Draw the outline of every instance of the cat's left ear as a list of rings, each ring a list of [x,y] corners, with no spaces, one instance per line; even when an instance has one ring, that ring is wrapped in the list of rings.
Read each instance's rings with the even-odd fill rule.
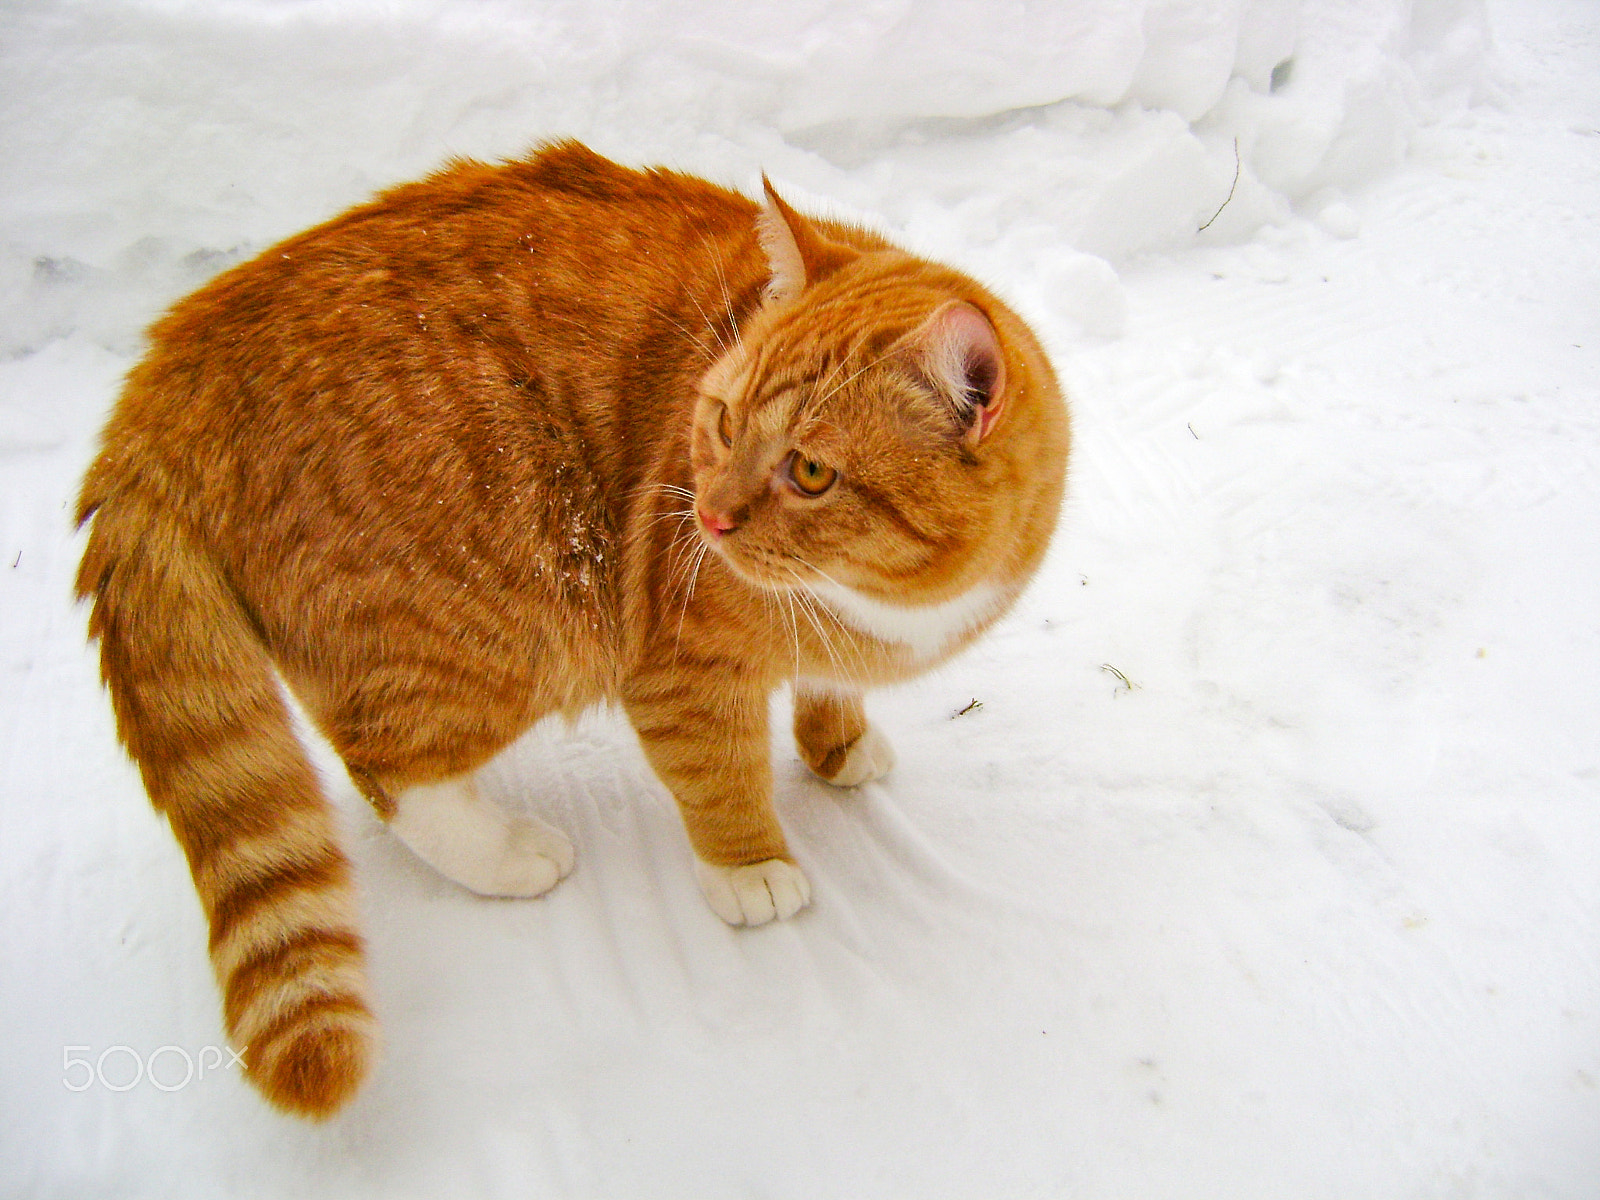
[[[819,234],[808,221],[779,197],[769,180],[762,174],[765,202],[757,220],[757,233],[771,272],[765,295],[771,302],[784,303],[794,298],[803,290],[857,257],[859,252],[852,248],[828,240]]]
[[[963,301],[952,301],[937,309],[913,338],[921,371],[951,406],[963,430],[963,441],[974,447],[987,436],[1008,401],[1007,378],[999,340],[989,319],[976,307]]]

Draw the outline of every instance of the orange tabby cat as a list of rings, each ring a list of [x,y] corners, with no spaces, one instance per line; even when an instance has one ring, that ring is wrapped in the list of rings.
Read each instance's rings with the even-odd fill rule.
[[[958,650],[1007,608],[1039,563],[1057,516],[1068,448],[1067,414],[1049,364],[1024,323],[980,285],[858,229],[800,218],[767,186],[764,206],[685,174],[624,169],[572,142],[499,167],[462,161],[420,183],[395,189],[218,277],[154,325],[148,355],[132,370],[81,493],[79,521],[94,520],[78,578],[123,740],[186,853],[207,918],[228,1030],[260,1091],[283,1109],[320,1119],[344,1104],[366,1074],[375,1044],[353,883],[331,811],[290,723],[278,679],[291,688],[382,817],[418,856],[476,893],[536,896],[571,871],[574,851],[557,829],[509,815],[478,793],[473,772],[541,717],[619,700],[683,815],[706,899],[726,922],[753,925],[796,913],[811,896],[773,811],[768,753],[768,695],[790,680],[799,752],[822,779],[849,786],[884,774],[893,755],[862,712],[861,688],[918,674]]]

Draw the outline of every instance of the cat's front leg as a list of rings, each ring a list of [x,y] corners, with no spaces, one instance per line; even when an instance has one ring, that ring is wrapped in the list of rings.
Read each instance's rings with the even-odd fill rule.
[[[676,663],[673,669],[631,680],[624,693],[624,704],[647,757],[676,800],[697,859],[696,876],[705,897],[716,914],[732,925],[758,925],[792,916],[811,901],[809,882],[790,856],[784,835],[773,808],[766,694],[731,687],[724,671],[697,671]]]
[[[841,691],[798,684],[794,696],[794,736],[803,759],[815,774],[826,782],[842,787],[854,786],[883,776],[893,767],[895,759],[892,747],[885,736],[867,720],[860,691]]]

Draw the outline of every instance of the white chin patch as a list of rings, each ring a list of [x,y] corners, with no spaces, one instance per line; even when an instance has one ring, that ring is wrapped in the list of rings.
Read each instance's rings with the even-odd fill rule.
[[[996,585],[985,583],[940,604],[924,606],[903,606],[884,603],[845,586],[825,581],[811,584],[811,589],[840,619],[853,628],[883,641],[908,646],[918,658],[932,657],[947,647],[949,643],[995,613],[1004,601],[1004,592]]]

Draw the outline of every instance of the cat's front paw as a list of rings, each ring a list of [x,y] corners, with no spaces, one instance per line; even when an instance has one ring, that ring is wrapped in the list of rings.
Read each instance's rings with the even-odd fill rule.
[[[817,774],[827,782],[837,787],[851,787],[883,777],[893,768],[895,761],[894,751],[887,738],[874,726],[869,724],[863,734],[849,748],[842,762],[832,775]]]
[[[811,896],[809,882],[799,867],[784,859],[771,859],[758,863],[731,867],[717,866],[696,858],[696,876],[703,894],[713,911],[727,923],[736,926],[758,926],[776,919],[787,919],[809,904]]]

